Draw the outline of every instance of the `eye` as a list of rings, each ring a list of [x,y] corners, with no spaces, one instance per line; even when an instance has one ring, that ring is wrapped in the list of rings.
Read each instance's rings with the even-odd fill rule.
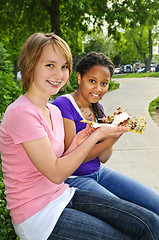
[[[93,79],[88,80],[92,83],[95,83],[95,80]]]
[[[50,67],[51,67],[51,68],[55,65],[51,64],[48,64],[45,66]]]
[[[62,69],[68,69],[68,67],[69,66],[66,65],[62,66]]]
[[[102,86],[106,86],[110,83],[106,82],[101,83]]]

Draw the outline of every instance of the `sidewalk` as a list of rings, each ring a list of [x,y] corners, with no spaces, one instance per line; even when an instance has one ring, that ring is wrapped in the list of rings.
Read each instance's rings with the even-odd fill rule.
[[[106,95],[102,98],[101,103],[103,104],[106,115],[110,114],[115,111],[117,107],[121,106],[132,116],[146,116],[147,122],[143,135],[135,133],[129,132],[124,134],[118,141],[114,146],[114,150],[112,156],[106,164],[106,166],[110,167],[131,177],[141,182],[159,192],[159,127],[154,122],[149,115],[148,110],[149,103],[155,98],[159,96],[159,78],[132,78],[126,79],[116,79],[115,81],[120,83],[120,88],[114,91],[106,93]]]

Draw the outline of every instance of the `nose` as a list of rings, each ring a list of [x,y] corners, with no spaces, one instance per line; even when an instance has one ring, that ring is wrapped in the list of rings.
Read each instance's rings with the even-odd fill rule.
[[[57,68],[59,69],[56,69],[56,73],[55,74],[56,80],[62,80],[63,73],[61,68]]]
[[[101,90],[101,86],[99,82],[97,85],[96,83],[96,90],[100,92]]]

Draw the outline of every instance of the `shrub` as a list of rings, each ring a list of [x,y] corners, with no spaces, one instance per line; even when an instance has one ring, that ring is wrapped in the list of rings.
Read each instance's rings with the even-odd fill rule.
[[[19,239],[16,235],[14,231],[14,229],[11,222],[11,218],[9,214],[9,210],[6,209],[6,201],[4,191],[5,189],[3,181],[3,177],[1,165],[1,158],[0,160],[0,227],[0,240],[17,240]]]
[[[13,64],[8,60],[9,56],[9,55],[4,48],[2,43],[0,43],[0,87],[0,113],[2,114],[6,110],[7,106],[13,102],[22,92],[21,83],[20,81],[15,81],[14,79],[13,68]]]
[[[111,79],[111,82],[110,80],[108,91],[118,89],[120,85],[120,84],[115,82],[115,81]]]
[[[12,63],[8,60],[9,55],[4,48],[2,43],[0,43],[0,95],[0,123],[1,121],[4,113],[8,105],[14,101],[22,92],[21,87],[21,82],[15,82],[14,79],[13,71],[13,67]],[[16,235],[13,228],[10,215],[9,214],[9,210],[6,209],[6,201],[4,191],[5,189],[3,181],[3,176],[2,172],[1,159],[0,160],[0,227],[0,240],[17,240],[19,239]]]

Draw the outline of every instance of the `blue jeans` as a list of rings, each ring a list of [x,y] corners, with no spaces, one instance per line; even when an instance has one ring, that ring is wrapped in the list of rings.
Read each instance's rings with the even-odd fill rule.
[[[154,213],[146,209],[139,206],[120,199],[109,196],[106,196],[102,194],[98,194],[94,192],[82,190],[77,189],[74,196],[69,205],[65,209],[61,215],[54,229],[48,239],[49,240],[59,240],[63,239],[76,240],[139,240],[159,240],[159,217]]]
[[[159,194],[153,190],[146,186],[122,174],[104,166],[101,166],[98,171],[94,173],[89,175],[81,176],[74,178],[68,178],[65,182],[69,184],[70,187],[74,186],[80,189],[88,190],[93,191],[104,194],[107,196],[117,197],[136,204],[152,211],[158,215],[159,217]]]

